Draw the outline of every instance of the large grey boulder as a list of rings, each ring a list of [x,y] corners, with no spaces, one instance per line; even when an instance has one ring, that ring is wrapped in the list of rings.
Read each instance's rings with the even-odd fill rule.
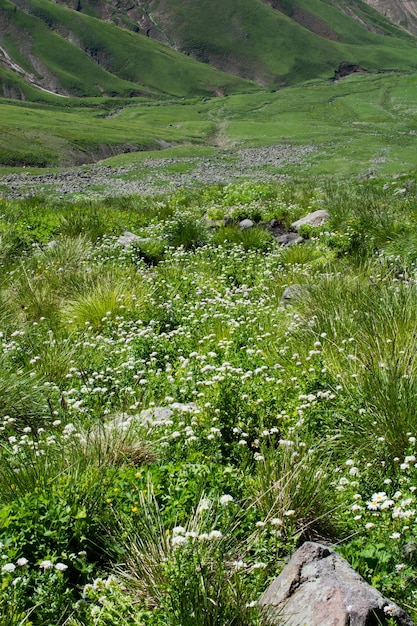
[[[397,626],[413,626],[411,619],[402,609],[384,597],[381,593],[371,586],[341,557],[329,548],[318,543],[305,542],[295,553],[280,575],[272,583],[258,602],[270,625],[301,626],[373,626],[386,625],[388,618],[393,618]]]
[[[304,225],[309,225],[313,227],[317,227],[322,225],[330,219],[330,215],[325,209],[315,211],[304,216],[291,224],[291,229],[298,232],[300,227]]]

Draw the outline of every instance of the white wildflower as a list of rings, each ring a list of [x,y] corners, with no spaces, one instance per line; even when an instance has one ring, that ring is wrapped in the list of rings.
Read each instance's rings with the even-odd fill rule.
[[[10,573],[16,570],[16,565],[12,563],[6,563],[6,564],[2,566],[1,571],[3,572]]]
[[[66,571],[68,569],[68,565],[65,564],[61,562],[59,562],[55,564],[55,569],[59,571]]]

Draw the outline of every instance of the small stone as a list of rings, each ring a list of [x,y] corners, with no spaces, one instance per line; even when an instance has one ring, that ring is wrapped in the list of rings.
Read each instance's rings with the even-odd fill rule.
[[[247,218],[238,223],[241,230],[246,230],[251,228],[254,226],[254,222],[251,220]]]
[[[417,542],[413,541],[409,541],[411,542],[408,542],[404,545],[403,550],[406,556],[410,558],[412,558],[415,553],[416,553],[417,549]]]
[[[306,285],[294,284],[289,286],[284,290],[281,301],[284,306],[290,305],[294,301],[301,299],[308,289]]]
[[[217,221],[208,219],[206,217],[205,221],[205,225],[207,229],[207,230],[211,231],[216,230],[219,228],[219,224]]]
[[[296,233],[287,233],[276,237],[276,240],[280,245],[289,247],[293,245],[297,245],[298,244],[303,243],[304,239],[299,235]]]
[[[128,231],[124,231],[121,236],[117,239],[117,244],[122,245],[120,246],[128,247],[135,243],[140,243],[144,241],[143,238],[141,238],[137,235],[133,233]]]
[[[309,225],[313,227],[317,227],[322,225],[330,219],[330,215],[327,210],[318,210],[308,214],[291,224],[291,229],[297,232],[301,226],[305,225]]]

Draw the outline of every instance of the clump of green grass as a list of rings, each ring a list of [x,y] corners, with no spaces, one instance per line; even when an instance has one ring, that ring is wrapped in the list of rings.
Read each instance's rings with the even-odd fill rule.
[[[353,279],[341,275],[328,278],[318,285],[311,286],[301,305],[305,306],[306,321],[311,324],[311,331],[322,343],[329,369],[340,381],[356,406],[362,405],[363,415],[350,422],[345,418],[340,424],[344,437],[354,442],[358,432],[362,432],[364,446],[368,440],[371,446],[374,434],[382,438],[381,454],[391,458],[402,455],[408,444],[407,432],[414,432],[417,426],[412,406],[415,395],[413,371],[415,366],[414,354],[415,318],[417,301],[414,286],[408,283],[392,284],[386,276],[366,278],[363,274]]]
[[[241,246],[245,250],[251,250],[249,249],[264,251],[270,249],[273,245],[274,240],[272,236],[268,231],[261,227],[246,229],[242,229],[237,226],[224,226],[215,231],[212,237],[213,244],[222,245],[236,245]]]
[[[141,518],[124,530],[126,534],[126,563],[118,570],[133,593],[157,613],[162,612],[168,624],[184,624],[188,626],[217,623],[225,620],[229,623],[237,622],[248,626],[254,623],[254,610],[247,605],[242,583],[250,567],[237,558],[239,546],[233,546],[233,535],[225,529],[232,521],[226,507],[204,496],[197,502],[194,512],[185,526],[166,528],[158,505],[152,494],[140,497]]]
[[[208,239],[208,235],[205,223],[191,212],[189,213],[183,211],[176,214],[170,221],[165,224],[164,231],[168,245],[177,248],[181,246],[186,250],[192,249],[203,245]]]
[[[88,326],[97,331],[102,330],[104,326],[111,324],[113,318],[129,317],[134,313],[138,314],[141,308],[143,311],[144,300],[149,293],[146,285],[136,281],[129,285],[127,281],[119,282],[111,275],[104,275],[93,283],[88,289],[81,293],[77,294],[75,298],[67,302],[65,309],[66,316],[71,327],[82,329]]]
[[[302,540],[313,540],[319,538],[340,536],[341,529],[331,485],[333,480],[331,457],[337,445],[337,441],[318,444],[313,441],[309,445],[304,441],[295,441],[291,439],[281,439],[277,449],[266,446],[261,449],[263,458],[258,465],[259,469],[254,475],[251,487],[258,506],[264,520],[277,526],[282,535],[296,535]]]

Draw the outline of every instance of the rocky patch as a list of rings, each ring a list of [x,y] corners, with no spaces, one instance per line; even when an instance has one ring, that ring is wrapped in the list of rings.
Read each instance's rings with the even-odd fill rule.
[[[261,148],[250,148],[238,150],[219,150],[217,154],[211,157],[147,159],[139,168],[133,165],[115,168],[98,164],[90,167],[66,169],[34,176],[26,173],[19,173],[0,176],[0,197],[7,198],[27,197],[52,193],[64,197],[76,194],[81,194],[96,197],[106,197],[137,194],[148,195],[171,192],[179,188],[206,185],[227,184],[244,178],[258,181],[267,181],[285,178],[285,174],[277,174],[275,170],[287,164],[301,164],[317,148],[310,146],[279,145]],[[166,166],[189,162],[189,170],[185,173],[168,172]]]
[[[413,626],[412,620],[403,610],[372,587],[341,557],[328,547],[315,542],[305,542],[295,553],[280,575],[271,584],[260,599],[259,604],[272,626],[282,624],[289,626],[386,626],[390,618],[397,626]]]

